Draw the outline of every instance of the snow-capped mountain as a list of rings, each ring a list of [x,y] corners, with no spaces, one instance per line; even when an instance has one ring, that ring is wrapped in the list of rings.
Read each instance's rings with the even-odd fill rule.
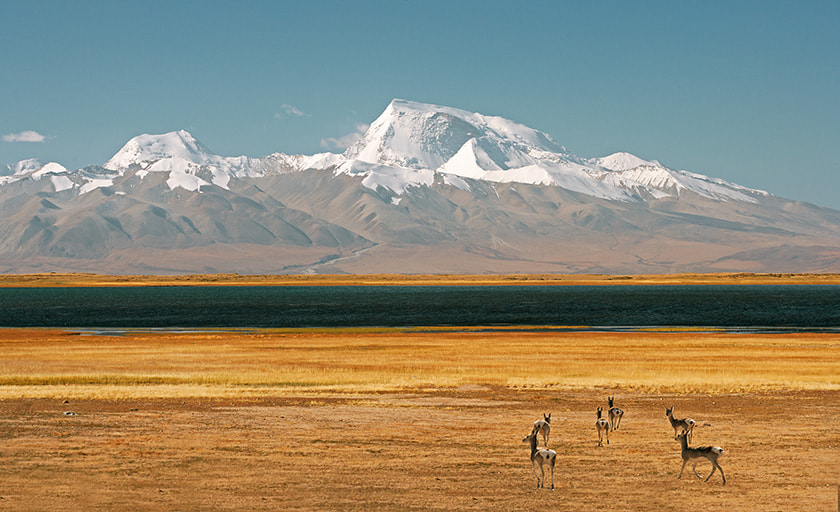
[[[259,158],[218,156],[186,131],[133,137],[106,163],[71,171],[58,164],[27,160],[8,166],[0,179],[0,214],[9,221],[0,228],[0,272],[57,267],[70,270],[97,269],[106,261],[110,272],[133,272],[127,267],[139,263],[146,272],[188,272],[212,269],[258,272],[327,271],[469,272],[530,271],[663,272],[689,270],[780,270],[796,263],[796,271],[840,270],[840,212],[796,203],[756,190],[623,153],[596,158],[577,157],[546,134],[504,118],[404,100],[393,100],[362,137],[342,154],[291,155],[276,153]]]
[[[6,169],[5,172],[0,173],[0,176],[17,175],[23,174],[27,172],[39,169],[43,166],[43,163],[37,159],[33,158],[16,162],[18,163],[6,165]]]
[[[507,182],[561,186],[570,190],[604,198],[617,199],[628,198],[624,192],[592,178],[585,163],[567,151],[546,134],[500,117],[487,116],[458,109],[401,100],[393,100],[360,140],[346,150],[343,156],[347,161],[339,168],[343,172],[366,174],[368,187],[382,186],[401,194],[407,187],[427,185],[434,174],[453,176],[500,183]],[[394,187],[394,176],[401,178]]]
[[[684,190],[690,190],[705,197],[753,202],[765,193],[696,174],[668,169],[655,161],[647,161],[628,153],[618,153],[601,158],[585,159],[572,154],[546,134],[503,118],[483,115],[453,108],[394,99],[360,140],[346,150],[343,156],[346,161],[341,169],[355,174],[384,175],[391,180],[368,180],[369,186],[380,185],[401,193],[407,186],[429,184],[429,173],[410,172],[428,170],[439,174],[499,183],[517,183],[559,186],[569,190],[605,199],[631,200],[635,197],[677,195]],[[395,174],[404,177],[396,187],[391,185]],[[359,166],[359,162],[376,166]]]
[[[151,135],[145,134],[137,136],[130,140],[107,162],[102,166],[106,169],[113,170],[125,169],[134,164],[139,164],[169,158],[176,158],[196,164],[204,164],[211,163],[219,159],[211,151],[198,141],[188,132],[181,130],[160,135]]]
[[[342,154],[323,153],[310,156],[276,153],[262,158],[226,157],[215,154],[185,130],[156,135],[143,134],[131,139],[103,166],[99,176],[90,176],[79,188],[88,192],[97,186],[108,186],[111,178],[133,171],[142,178],[151,173],[167,173],[169,187],[197,191],[210,184],[226,189],[230,179],[260,177],[272,174],[310,169],[330,170],[361,178],[361,185],[374,190],[381,187],[401,196],[412,187],[429,186],[437,175],[454,186],[469,187],[461,178],[497,183],[514,183],[553,186],[603,199],[630,201],[650,197],[663,197],[691,191],[707,198],[753,202],[767,193],[697,174],[669,169],[654,161],[648,161],[627,153],[618,153],[600,158],[585,159],[572,154],[546,134],[501,117],[487,116],[454,108],[394,99],[362,137]],[[40,163],[32,159],[17,163],[7,182],[37,176]]]

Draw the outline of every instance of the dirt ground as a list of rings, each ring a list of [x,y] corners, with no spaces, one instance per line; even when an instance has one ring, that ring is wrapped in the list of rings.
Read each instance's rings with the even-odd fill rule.
[[[455,389],[374,394],[303,394],[297,396],[227,399],[75,400],[19,398],[0,400],[0,510],[593,510],[792,511],[836,511],[840,479],[840,430],[836,425],[840,391],[771,392],[760,394],[685,395],[633,394],[613,389],[547,390],[467,385]],[[693,445],[722,445],[726,486],[717,472],[707,483],[695,478],[688,467],[679,481],[680,451],[665,415],[665,406],[674,406],[676,417],[693,417],[697,422]],[[524,437],[543,412],[552,412],[549,447],[557,451],[554,491],[537,489]],[[595,408],[606,405],[607,394],[614,394],[625,413],[620,429],[611,434],[609,446],[596,447]],[[711,468],[706,462],[697,468],[705,476]]]

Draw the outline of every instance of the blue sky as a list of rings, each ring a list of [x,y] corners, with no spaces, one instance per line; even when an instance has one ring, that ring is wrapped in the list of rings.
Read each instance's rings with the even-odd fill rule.
[[[393,97],[446,105],[504,117],[546,132],[579,156],[596,157],[623,150],[674,167],[721,178],[786,197],[840,209],[840,5],[839,1],[573,2],[446,1],[320,2],[197,1],[189,2],[0,1],[0,136],[0,166],[33,157],[74,168],[103,163],[134,135],[186,129],[215,152],[227,156],[262,156],[277,151],[308,154],[338,147],[361,126],[375,119]]]

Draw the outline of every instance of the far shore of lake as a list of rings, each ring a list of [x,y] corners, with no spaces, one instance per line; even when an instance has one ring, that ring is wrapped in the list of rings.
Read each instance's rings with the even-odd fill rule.
[[[111,275],[87,273],[43,273],[39,274],[16,274],[0,275],[0,287],[102,287],[125,286],[446,286],[472,286],[531,285],[556,286],[595,285],[840,285],[840,274],[796,273],[698,273],[635,275],[581,274],[439,275],[430,274],[424,275],[376,274],[354,275],[279,275],[201,274],[163,276],[159,275]]]

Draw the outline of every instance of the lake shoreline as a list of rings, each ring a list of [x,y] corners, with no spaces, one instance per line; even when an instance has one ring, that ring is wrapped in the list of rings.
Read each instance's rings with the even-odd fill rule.
[[[0,287],[143,287],[188,286],[541,286],[690,285],[840,285],[840,274],[786,273],[698,273],[631,275],[581,274],[431,275],[372,274],[364,275],[251,275],[229,274],[199,274],[166,276],[152,275],[115,275],[80,273],[42,273],[32,274],[0,275]]]

